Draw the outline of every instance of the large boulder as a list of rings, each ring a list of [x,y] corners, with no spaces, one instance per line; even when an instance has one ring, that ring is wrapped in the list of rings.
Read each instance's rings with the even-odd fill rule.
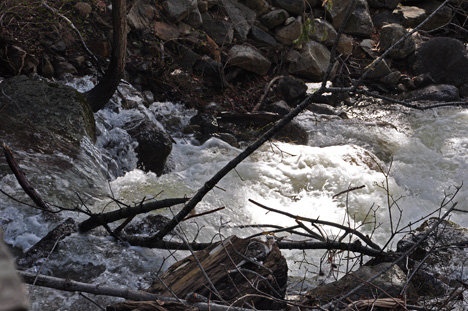
[[[75,198],[69,196],[68,190],[95,196],[107,194],[106,183],[110,171],[102,163],[101,156],[93,145],[96,138],[94,116],[84,96],[73,88],[64,85],[38,80],[30,79],[24,76],[18,76],[6,80],[0,83],[0,100],[2,112],[2,119],[0,125],[0,142],[4,142],[11,148],[24,172],[42,195],[50,201],[66,206],[67,202],[74,202]],[[11,172],[4,161],[0,161],[0,177]]]
[[[380,51],[384,52],[394,45],[398,41],[408,33],[406,29],[402,26],[398,24],[389,24],[382,27],[380,37]],[[402,42],[396,46],[389,52],[388,57],[395,59],[401,59],[405,58],[409,55],[415,51],[416,43],[415,45],[414,37],[410,36]]]
[[[228,64],[232,66],[237,66],[245,70],[250,71],[256,73],[260,75],[266,75],[271,66],[271,62],[265,57],[256,49],[253,47],[245,45],[234,45],[229,51],[229,59]]]
[[[373,23],[370,15],[369,8],[368,4],[366,0],[357,0],[353,9],[350,17],[348,21],[344,27],[344,33],[360,37],[368,37],[372,34],[373,28]],[[348,6],[352,4],[351,0],[334,0],[330,9],[329,13],[332,19],[332,23],[335,29],[339,29],[340,26],[344,21],[345,16]]]
[[[456,86],[460,86],[468,82],[468,54],[463,43],[457,39],[445,37],[435,37],[424,43],[417,49],[413,63],[413,71],[417,74],[428,74],[435,83],[446,84],[451,84]]]
[[[303,48],[301,49],[300,53],[292,57],[288,70],[290,74],[297,75],[304,78],[311,80],[313,82],[320,82],[324,77],[329,65],[330,59],[330,51],[323,45],[317,42],[310,41],[304,44]],[[332,74],[330,80],[334,75],[335,70],[332,70]]]

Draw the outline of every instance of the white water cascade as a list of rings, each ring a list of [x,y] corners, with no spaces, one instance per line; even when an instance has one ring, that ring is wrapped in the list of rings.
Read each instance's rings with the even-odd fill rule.
[[[182,223],[182,228],[190,241],[195,236],[202,242],[233,234],[245,237],[269,228],[238,229],[239,224],[295,225],[295,220],[262,209],[249,202],[249,199],[293,214],[357,227],[380,245],[384,245],[390,236],[390,225],[387,190],[401,209],[401,226],[413,222],[439,208],[446,192],[453,192],[453,187],[465,183],[468,166],[468,110],[454,108],[446,108],[421,112],[402,109],[398,107],[385,107],[367,104],[366,108],[343,108],[350,118],[346,119],[303,112],[296,120],[309,131],[310,137],[309,146],[303,146],[277,142],[267,143],[225,177],[203,200],[196,208],[197,213],[224,207],[221,211]],[[92,153],[106,165],[111,175],[120,176],[112,180],[88,202],[94,211],[104,210],[109,202],[105,195],[112,193],[119,200],[130,204],[159,194],[157,198],[190,197],[223,166],[242,151],[216,138],[212,138],[200,145],[192,137],[182,134],[182,130],[196,112],[178,104],[154,102],[149,108],[145,108],[137,92],[132,91],[131,100],[140,104],[132,110],[111,109],[99,112],[96,117],[100,134],[96,147],[89,147],[88,153]],[[99,284],[137,289],[147,287],[156,274],[188,254],[134,247],[117,243],[99,231],[97,235],[72,235],[66,238],[41,268],[41,273]],[[146,114],[171,133],[175,141],[170,159],[171,171],[159,177],[152,173],[146,173],[136,168],[135,144],[119,125],[134,114]],[[25,251],[57,224],[44,225],[44,218],[34,211],[0,195],[1,224],[5,231],[5,241],[19,250]],[[288,260],[291,279],[291,290],[306,289],[321,280],[319,270],[327,269],[326,261],[322,263],[324,251],[283,251]],[[32,310],[96,310],[95,306],[80,294],[30,287]],[[0,179],[0,188],[9,193],[20,196],[21,190],[11,173]],[[72,181],[60,180],[52,184],[67,193],[56,198],[73,197]],[[466,210],[468,189],[464,185],[457,196],[458,208]],[[468,227],[468,217],[462,213],[455,213],[451,220]],[[102,306],[119,299],[105,297],[92,298]],[[82,91],[92,86],[85,79],[73,84]],[[351,187],[364,187],[343,195],[333,196]],[[158,213],[171,217],[180,207]],[[335,229],[324,227],[325,233],[331,236],[339,234]],[[64,216],[85,219],[84,215],[67,212]],[[391,212],[394,217],[399,217],[398,209],[394,207]],[[379,168],[390,171],[387,179]],[[338,268],[342,271],[347,268],[344,261]],[[282,233],[277,235],[289,238],[288,234]]]

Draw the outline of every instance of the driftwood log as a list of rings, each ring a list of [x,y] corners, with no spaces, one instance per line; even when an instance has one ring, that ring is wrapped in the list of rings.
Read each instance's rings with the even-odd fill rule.
[[[246,250],[253,241],[249,239],[242,239],[235,236],[231,236],[225,240],[214,244],[206,249],[194,253],[196,260],[193,255],[187,257],[171,266],[159,279],[155,280],[152,286],[146,290],[151,293],[163,296],[175,296],[181,299],[195,299],[211,301],[239,307],[274,310],[284,308],[284,301],[287,279],[287,263],[276,244],[272,246],[271,250],[263,261],[256,261],[247,256]],[[122,303],[114,305],[108,310],[122,311],[127,310],[160,310],[156,308],[151,309],[145,302],[131,303]]]

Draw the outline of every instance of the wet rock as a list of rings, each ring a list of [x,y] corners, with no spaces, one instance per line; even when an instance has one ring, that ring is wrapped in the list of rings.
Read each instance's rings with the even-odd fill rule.
[[[127,131],[138,143],[138,146],[134,149],[138,155],[138,166],[146,171],[151,171],[159,175],[161,175],[165,167],[166,160],[172,149],[172,139],[166,132],[148,119],[144,118],[139,120],[133,120],[130,122],[125,124],[124,127]]]
[[[313,40],[324,44],[331,47],[336,39],[337,33],[335,29],[332,24],[327,21],[323,19],[316,18],[312,21],[311,30],[309,33],[309,37]]]
[[[181,21],[187,17],[192,10],[198,10],[197,0],[167,0],[163,2],[163,6],[167,13],[168,17],[177,23]]]
[[[294,18],[290,17],[292,18],[292,22],[284,26],[278,28],[275,33],[275,38],[280,42],[287,45],[291,44],[297,39],[298,39],[302,32],[302,23],[299,18]]]
[[[256,13],[243,4],[235,0],[219,0],[222,2],[223,6],[231,20],[234,28],[237,33],[242,40],[246,40],[248,33],[249,33],[253,23],[256,18]]]
[[[281,116],[284,116],[289,113],[292,109],[284,100],[281,100],[269,105],[265,108],[265,111],[276,113]]]
[[[64,53],[66,51],[67,47],[66,43],[62,40],[59,40],[50,46],[51,49],[56,52],[60,53]]]
[[[464,83],[468,82],[468,54],[464,45],[461,41],[452,38],[444,37],[435,37],[424,43],[417,49],[413,63],[413,71],[417,74],[429,74],[432,79],[437,83],[444,84],[451,84],[457,86],[463,85]]]
[[[401,72],[397,71],[394,71],[379,79],[379,81],[385,84],[395,86],[397,85],[401,78]]]
[[[367,78],[372,79],[382,78],[382,77],[386,76],[392,72],[391,68],[388,66],[387,62],[383,59],[373,67],[369,73],[368,72]],[[363,69],[366,70],[372,65],[368,65]]]
[[[26,288],[16,270],[13,256],[9,252],[8,248],[3,241],[3,233],[0,227],[0,300],[2,303],[1,310],[6,310],[25,311],[29,309],[29,303]]]
[[[277,133],[274,137],[276,139],[283,142],[292,143],[300,145],[308,145],[309,141],[309,134],[305,128],[295,121],[291,121]]]
[[[123,229],[124,233],[132,235],[141,235],[152,236],[167,225],[171,219],[162,215],[147,215],[142,219],[131,223]],[[176,227],[171,233],[173,234],[180,233]]]
[[[61,60],[59,61],[54,63],[54,71],[59,78],[63,78],[66,74],[76,75],[78,72],[76,68],[70,63],[66,61]]]
[[[330,51],[323,45],[317,42],[310,41],[304,44],[298,57],[292,59],[290,64],[288,70],[290,74],[297,75],[304,78],[309,79],[314,82],[321,82],[327,70],[330,59]],[[334,74],[336,70],[336,63],[335,65],[335,69],[333,70],[330,78],[333,78]]]
[[[468,230],[450,221],[442,221],[432,233],[410,254],[408,263],[403,262],[399,264],[405,269],[409,268],[408,273],[412,273],[416,269],[412,282],[418,293],[422,298],[445,297],[455,289],[459,287],[459,279],[462,268],[465,264],[467,255],[466,248],[468,244]],[[401,253],[406,251],[414,245],[438,222],[438,218],[431,218],[400,240],[397,245],[397,252]]]
[[[336,298],[353,289],[359,284],[366,283],[372,277],[384,270],[388,270],[368,284],[365,285],[346,299],[349,301],[357,301],[361,299],[373,299],[380,298],[399,297],[400,293],[407,283],[407,279],[405,273],[396,265],[389,263],[381,263],[373,266],[362,266],[357,271],[349,273],[340,280],[327,284],[319,286],[316,288],[307,292],[308,299],[302,303],[308,305],[322,305]],[[409,286],[410,296],[414,295],[413,287]]]
[[[382,53],[391,47],[399,40],[406,35],[407,35],[408,31],[402,26],[398,24],[390,24],[382,27],[380,35],[380,48]],[[389,52],[388,57],[395,59],[401,59],[405,58],[409,55],[415,51],[416,43],[415,45],[414,37],[410,36],[401,43],[396,46]]]
[[[276,9],[262,16],[261,15],[260,21],[266,26],[270,29],[272,29],[284,23],[289,16],[289,15],[286,10],[282,9]]]
[[[92,7],[87,3],[82,2],[78,2],[74,7],[74,8],[78,14],[82,17],[86,18],[90,15],[92,11]]]
[[[430,85],[423,88],[412,91],[408,93],[403,94],[401,98],[412,101],[432,101],[441,102],[459,101],[459,92],[458,88],[452,85],[438,84],[440,85]]]
[[[337,115],[336,111],[332,109],[332,107],[328,105],[324,104],[310,104],[306,109],[317,114],[326,115]]]
[[[151,27],[150,26],[155,17],[156,9],[153,5],[149,4],[142,0],[137,0],[132,6],[127,16],[127,21],[131,28],[140,31],[144,31],[144,30],[148,31]]]
[[[295,102],[299,98],[305,94],[307,90],[307,87],[303,81],[297,78],[285,76],[279,80],[275,89],[275,92],[281,96],[286,102],[291,103]]]
[[[290,14],[298,16],[303,14],[305,10],[305,5],[303,0],[274,0],[274,4],[279,7],[286,10]]]
[[[252,26],[251,30],[250,35],[253,40],[255,40],[255,45],[258,46],[266,45],[269,46],[277,46],[278,44],[274,37],[273,37],[265,31],[262,29],[256,26]]]
[[[245,70],[250,71],[256,73],[260,75],[266,75],[271,66],[271,62],[265,57],[256,49],[252,47],[248,46],[240,45],[234,45],[229,51],[229,59],[228,64],[231,66],[237,66]]]
[[[373,28],[372,18],[370,17],[369,8],[366,0],[357,0],[348,22],[344,28],[344,33],[361,37],[368,37],[372,34]],[[338,29],[343,22],[347,8],[351,4],[351,0],[335,0],[331,9],[329,12],[332,18],[332,23],[335,29]]]

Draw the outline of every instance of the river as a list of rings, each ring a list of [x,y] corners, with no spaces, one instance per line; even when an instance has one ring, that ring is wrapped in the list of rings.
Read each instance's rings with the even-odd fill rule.
[[[468,163],[468,110],[456,108],[443,108],[421,111],[366,101],[356,103],[355,107],[341,107],[349,119],[303,112],[295,119],[309,131],[310,138],[308,146],[274,142],[267,143],[225,177],[203,200],[196,208],[197,213],[224,207],[222,211],[184,222],[180,230],[191,240],[206,241],[235,234],[245,237],[261,231],[257,228],[242,229],[237,226],[248,224],[295,225],[294,220],[264,210],[251,203],[249,199],[297,215],[351,225],[369,236],[380,245],[385,245],[397,225],[403,227],[438,209],[446,193],[465,182]],[[144,107],[137,92],[125,87],[122,91],[139,106],[131,110],[107,109],[96,114],[99,135],[97,146],[83,141],[83,153],[90,162],[79,169],[87,171],[90,179],[95,171],[107,171],[112,178],[108,183],[102,175],[95,180],[75,181],[72,175],[49,176],[42,173],[30,163],[22,163],[38,170],[35,180],[48,198],[63,204],[78,204],[76,193],[86,188],[86,205],[94,211],[109,210],[107,195],[111,194],[123,202],[134,203],[152,197],[165,198],[191,196],[212,176],[242,150],[213,137],[201,145],[190,136],[182,134],[182,130],[196,112],[174,103],[154,103],[148,108]],[[124,286],[134,289],[147,287],[156,274],[188,254],[134,247],[115,242],[99,229],[94,235],[72,235],[65,240],[43,265],[33,268],[46,274],[113,286]],[[169,162],[170,172],[159,177],[136,168],[135,144],[119,126],[134,114],[146,114],[171,133],[175,141]],[[19,252],[27,250],[59,222],[49,222],[35,211],[0,196],[1,224],[5,230],[5,240]],[[331,280],[341,274],[331,269],[329,258],[333,259],[341,273],[350,267],[345,253],[327,257],[323,251],[284,251],[289,267],[291,293],[304,290],[326,279]],[[32,310],[95,310],[96,306],[83,295],[30,287]],[[0,180],[0,188],[21,198],[21,190],[10,173]],[[468,191],[464,185],[457,196],[459,209],[465,209]],[[93,85],[87,79],[70,83],[82,92]],[[451,220],[468,227],[468,217],[463,213],[455,213]],[[91,297],[103,307],[117,299],[105,297]],[[322,233],[333,237],[341,232],[325,226]],[[175,207],[159,213],[169,217],[181,208]],[[67,212],[62,217],[72,216],[78,220],[85,219],[84,215]],[[351,187],[360,187],[343,195],[334,196]],[[397,235],[388,246],[393,248],[401,235]],[[280,232],[277,237],[295,238]]]

